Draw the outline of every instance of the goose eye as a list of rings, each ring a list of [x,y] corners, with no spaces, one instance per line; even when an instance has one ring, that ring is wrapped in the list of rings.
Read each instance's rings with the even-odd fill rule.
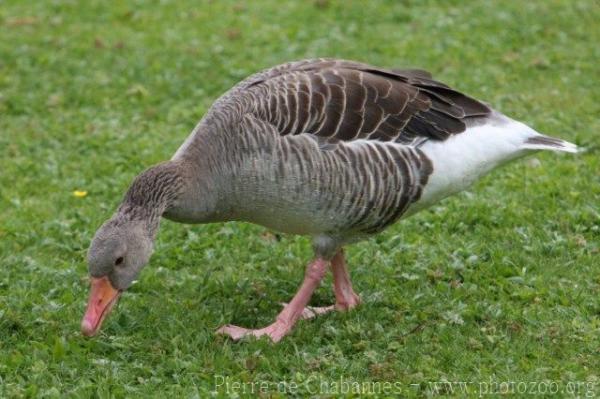
[[[118,257],[115,261],[115,265],[119,265],[123,262],[124,258],[122,257]]]

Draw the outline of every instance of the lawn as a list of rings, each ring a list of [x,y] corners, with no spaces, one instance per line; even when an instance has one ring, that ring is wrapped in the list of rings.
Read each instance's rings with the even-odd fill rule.
[[[251,387],[267,396],[343,393],[359,384],[363,393],[389,382],[393,392],[409,397],[495,393],[524,395],[522,382],[530,394],[589,397],[600,394],[600,67],[600,4],[595,1],[329,1],[283,2],[171,1],[154,2],[0,1],[0,397],[164,397],[249,396]],[[376,237],[348,248],[351,275],[364,303],[355,311],[299,322],[295,331],[276,346],[263,339],[233,342],[213,333],[224,322],[256,327],[269,323],[298,287],[311,254],[310,242],[304,237],[277,236],[259,226],[237,223],[189,226],[163,221],[153,259],[93,340],[82,337],[78,328],[88,294],[86,250],[97,227],[112,214],[134,176],[146,167],[170,157],[218,95],[249,74],[280,62],[318,56],[341,57],[389,67],[420,67],[431,71],[435,77],[490,104],[541,131],[580,144],[588,150],[578,155],[539,153],[496,171],[468,191],[401,222]],[[313,297],[313,305],[333,302],[330,278]]]

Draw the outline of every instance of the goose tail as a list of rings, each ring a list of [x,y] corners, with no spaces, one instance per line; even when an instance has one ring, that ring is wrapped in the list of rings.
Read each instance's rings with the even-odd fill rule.
[[[580,151],[579,147],[574,144],[561,139],[539,134],[528,138],[527,138],[524,143],[522,147],[523,149],[536,150],[548,150],[562,152],[576,153]]]

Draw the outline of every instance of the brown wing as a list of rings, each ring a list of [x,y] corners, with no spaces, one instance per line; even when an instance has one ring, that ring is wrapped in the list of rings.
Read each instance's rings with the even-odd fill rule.
[[[362,139],[399,142],[404,144],[417,145],[428,139],[442,140],[465,130],[465,121],[469,118],[484,116],[490,114],[490,109],[480,102],[432,79],[427,72],[419,70],[387,70],[349,61],[327,60],[310,60],[282,65],[256,75],[241,84],[240,88],[252,98],[252,113],[277,127],[281,135],[307,133],[323,138],[326,142],[347,141]]]

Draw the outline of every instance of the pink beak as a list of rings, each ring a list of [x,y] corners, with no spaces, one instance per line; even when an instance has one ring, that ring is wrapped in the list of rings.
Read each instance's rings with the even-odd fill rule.
[[[121,291],[114,288],[107,277],[106,276],[99,278],[91,277],[91,290],[86,311],[81,323],[81,331],[86,336],[93,336],[98,332],[104,319],[108,314],[116,303],[121,293]]]

